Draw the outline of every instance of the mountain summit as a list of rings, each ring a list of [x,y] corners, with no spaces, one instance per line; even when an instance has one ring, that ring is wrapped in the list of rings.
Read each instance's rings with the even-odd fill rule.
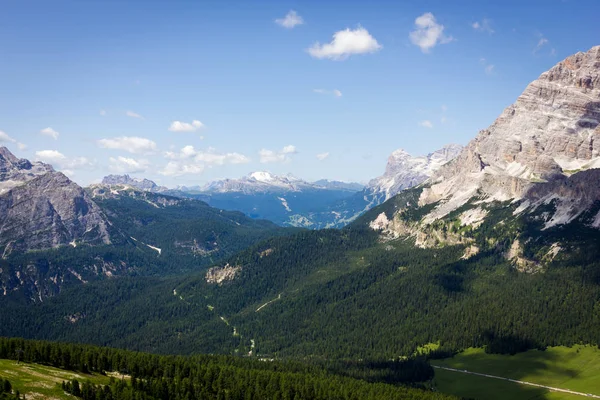
[[[89,243],[106,244],[110,243],[109,224],[100,208],[91,200],[84,190],[60,172],[56,172],[50,165],[38,162],[32,163],[25,159],[18,159],[5,147],[0,147],[0,249],[3,259],[12,252],[51,248],[69,244],[75,246],[79,243]]]
[[[450,144],[425,156],[413,156],[401,148],[393,152],[388,159],[385,171],[383,175],[370,181],[367,187],[367,191],[373,196],[377,197],[380,203],[387,200],[403,190],[420,184],[427,179],[444,164],[453,159],[460,153],[463,147],[457,144]]]
[[[141,190],[153,192],[159,192],[166,191],[167,187],[159,186],[153,181],[148,179],[142,178],[132,178],[127,174],[122,175],[109,175],[104,177],[100,185],[112,186],[119,185],[130,186]]]
[[[569,189],[572,185],[571,175],[600,167],[600,45],[585,52],[580,52],[565,59],[530,83],[514,104],[505,109],[492,125],[478,134],[453,162],[441,168],[431,179],[431,187],[423,189],[419,204],[439,203],[427,219],[433,220],[444,216],[476,196],[485,197],[488,201],[529,198],[528,193],[535,195],[528,204],[532,205],[540,199],[538,185],[551,182],[562,187],[553,195],[557,202],[555,216],[549,216],[549,225],[570,221],[588,207],[589,200],[583,200],[582,194]],[[596,193],[596,199],[600,199],[597,180],[586,189]],[[575,179],[584,181],[587,173]],[[544,202],[549,200],[547,192]]]

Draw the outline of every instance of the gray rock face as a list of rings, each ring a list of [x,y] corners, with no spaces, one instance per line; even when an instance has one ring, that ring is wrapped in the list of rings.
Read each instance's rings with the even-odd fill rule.
[[[124,175],[109,175],[103,178],[101,184],[109,186],[116,185],[125,185],[137,188],[145,191],[156,192],[162,192],[168,189],[165,187],[159,186],[151,180],[145,179],[133,178],[126,174]]]
[[[80,243],[103,244],[110,244],[109,224],[100,208],[94,203],[84,190],[61,173],[54,171],[49,165],[16,159],[6,148],[0,148],[0,155],[0,184],[5,189],[0,195],[0,249],[3,258],[8,256],[12,252],[51,248],[70,244],[74,246]]]
[[[426,219],[431,220],[442,217],[476,195],[499,200],[520,199],[534,185],[564,177],[578,171],[600,167],[600,46],[596,46],[585,53],[581,52],[566,58],[529,85],[515,103],[507,108],[490,127],[482,131],[467,146],[454,161],[443,167],[431,178],[431,187],[424,190],[419,204],[442,202]]]
[[[19,185],[23,184],[32,179],[48,172],[53,172],[54,170],[50,165],[39,162],[32,163],[28,160],[24,159],[19,159],[12,154],[6,147],[0,147],[0,195]]]
[[[377,199],[377,204],[389,199],[405,189],[419,185],[427,179],[437,170],[445,164],[456,157],[461,151],[463,147],[457,144],[449,144],[440,149],[425,156],[413,156],[402,149],[395,150],[388,159],[385,172],[383,175],[370,181],[365,191]]]

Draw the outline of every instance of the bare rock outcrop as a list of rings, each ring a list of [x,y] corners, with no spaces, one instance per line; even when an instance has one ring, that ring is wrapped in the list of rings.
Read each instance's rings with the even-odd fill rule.
[[[5,189],[0,194],[0,253],[4,258],[14,251],[24,251],[51,248],[70,244],[74,246],[80,243],[99,244],[110,244],[109,224],[103,212],[92,200],[83,189],[60,172],[55,172],[51,166],[41,163],[33,163],[23,159],[18,159],[5,148],[0,148],[0,186]]]
[[[600,167],[600,46],[595,46],[586,53],[581,52],[566,58],[529,85],[515,103],[507,108],[490,127],[480,132],[453,161],[439,169],[430,180],[432,186],[424,189],[420,201],[422,205],[442,201],[428,217],[429,221],[440,218],[465,203],[474,196],[499,200],[520,199],[535,185],[556,180],[564,182],[562,178],[578,171]]]

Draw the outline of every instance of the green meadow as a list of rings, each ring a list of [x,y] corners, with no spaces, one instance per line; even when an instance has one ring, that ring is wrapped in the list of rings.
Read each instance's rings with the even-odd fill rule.
[[[451,358],[432,361],[433,365],[441,366],[504,377],[589,394],[600,395],[600,351],[597,347],[585,346],[563,347],[548,347],[545,351],[533,350],[513,355],[486,354],[483,349],[469,349]],[[467,398],[480,399],[527,399],[570,400],[583,398],[583,396],[557,392],[516,383],[451,371],[436,369],[435,386],[441,392],[448,393]]]
[[[69,380],[76,379],[81,383],[87,380],[96,384],[105,384],[109,382],[110,378],[102,375],[77,373],[37,364],[19,363],[15,361],[11,360],[0,359],[0,377],[9,380],[13,386],[13,390],[17,390],[28,399],[73,399],[73,396],[64,393],[61,387],[61,382]]]

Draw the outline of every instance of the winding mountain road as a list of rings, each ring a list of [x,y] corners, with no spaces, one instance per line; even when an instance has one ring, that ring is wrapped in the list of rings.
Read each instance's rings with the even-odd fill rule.
[[[588,393],[583,393],[570,390],[547,386],[539,384],[523,381],[508,378],[492,375],[480,373],[473,372],[465,370],[446,367],[432,365],[433,368],[446,370],[456,372],[468,374],[490,378],[508,381],[520,384],[532,386],[547,389],[553,391],[560,392],[592,398],[600,399],[600,395],[596,395]]]

